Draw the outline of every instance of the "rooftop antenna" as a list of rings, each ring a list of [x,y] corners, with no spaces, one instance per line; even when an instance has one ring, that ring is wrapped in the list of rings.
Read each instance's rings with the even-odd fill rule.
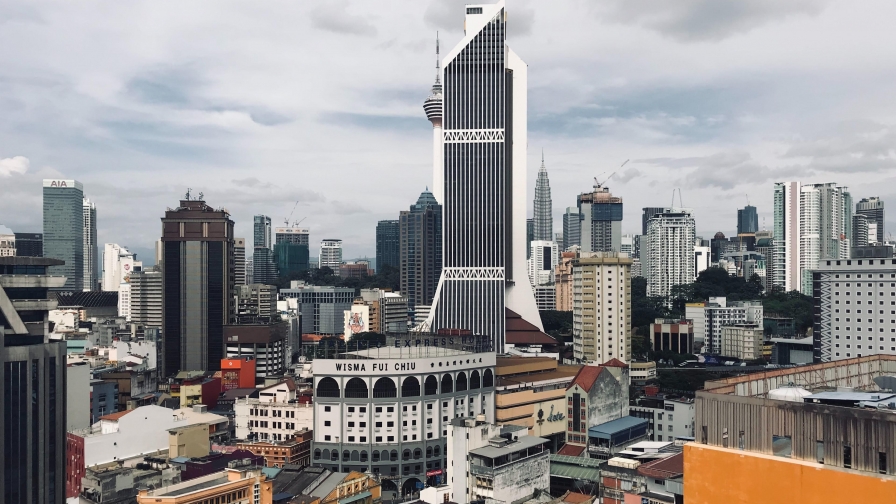
[[[188,188],[185,196],[187,201],[189,201],[191,198],[191,188]]]
[[[440,84],[440,61],[439,54],[440,56],[439,43],[439,36],[437,30],[436,47],[436,68],[437,72],[436,77],[436,85]]]
[[[204,196],[204,194],[203,192],[199,192],[198,199],[199,200],[203,200]]]

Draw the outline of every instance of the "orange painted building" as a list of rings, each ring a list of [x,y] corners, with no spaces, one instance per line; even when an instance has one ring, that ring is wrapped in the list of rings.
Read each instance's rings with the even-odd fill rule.
[[[193,479],[177,484],[150,490],[141,488],[137,496],[137,504],[209,504],[255,502],[262,504],[273,504],[273,482],[267,479],[258,467],[248,466],[229,468],[224,471]]]
[[[238,357],[221,359],[222,387],[222,391],[226,391],[238,388],[255,388],[256,372],[256,361],[249,357]]]
[[[834,467],[821,464],[729,448],[690,443],[684,446],[684,501],[689,504],[723,504],[784,503],[819,504],[860,502],[867,503],[883,503],[896,501],[896,477]]]

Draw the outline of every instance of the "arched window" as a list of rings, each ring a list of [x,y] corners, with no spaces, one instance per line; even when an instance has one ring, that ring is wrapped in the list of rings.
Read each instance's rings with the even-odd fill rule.
[[[380,452],[375,450],[372,453],[372,462],[379,462],[380,460]]]
[[[470,390],[475,390],[480,388],[480,375],[478,370],[473,370],[470,375]]]
[[[439,457],[441,452],[440,445],[439,447],[438,445],[434,447],[434,455],[435,457]]]
[[[368,460],[368,454],[366,450],[362,450],[360,454],[360,461],[363,462],[367,462]]]
[[[324,449],[322,453],[322,459],[325,460],[330,460],[330,450],[328,449]]]
[[[390,460],[390,454],[388,450],[383,450],[381,455],[381,459],[382,461],[386,461]]]
[[[465,372],[459,372],[455,380],[455,387],[457,392],[466,391],[467,389],[467,378]]]
[[[382,398],[397,397],[397,391],[395,383],[391,378],[382,377],[375,382],[373,390],[373,398]]]
[[[438,395],[438,381],[436,377],[431,375],[426,378],[424,386],[424,391],[426,396],[434,395]]]
[[[411,452],[409,449],[405,449],[402,453],[402,460],[409,460],[411,456]]]
[[[453,392],[453,380],[450,374],[444,374],[441,380],[441,394],[449,393]]]
[[[418,379],[415,377],[406,377],[402,383],[402,397],[416,397],[420,396],[420,385]]]
[[[487,368],[484,372],[483,377],[483,387],[487,388],[488,387],[492,387],[494,386],[493,379],[493,374],[491,370]]]
[[[422,451],[418,448],[417,447],[414,451],[413,456],[414,454],[414,459],[420,459],[422,456]]]
[[[426,456],[428,459],[433,457],[433,449],[431,446],[426,448]]]
[[[339,386],[335,379],[329,377],[325,377],[318,381],[316,397],[331,397],[336,398],[340,397],[340,391]]]
[[[390,461],[397,461],[398,459],[398,454],[397,450],[392,450],[390,453]]]
[[[360,378],[355,377],[350,379],[346,384],[345,389],[345,398],[369,398],[367,384]]]
[[[321,457],[321,450],[319,449],[315,449],[314,454],[314,458],[315,460],[319,460]]]
[[[350,453],[351,461],[359,461],[360,459],[360,455],[359,451],[355,450]]]
[[[343,453],[343,457],[342,461],[345,462],[349,461],[351,456],[349,451],[348,450],[344,450]]]
[[[338,461],[339,453],[338,455],[338,450],[334,449],[333,451],[332,449],[330,460],[333,461]]]

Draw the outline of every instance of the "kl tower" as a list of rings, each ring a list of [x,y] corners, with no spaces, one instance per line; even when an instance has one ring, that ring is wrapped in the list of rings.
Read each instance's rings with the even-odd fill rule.
[[[439,43],[437,34],[436,47],[436,78],[430,95],[424,103],[423,107],[428,119],[430,120],[433,126],[433,176],[432,193],[435,198],[440,204],[444,204],[444,197],[443,193],[444,183],[444,176],[442,168],[443,157],[442,148],[443,137],[442,128],[442,112],[443,98],[441,80],[441,67],[439,57]]]

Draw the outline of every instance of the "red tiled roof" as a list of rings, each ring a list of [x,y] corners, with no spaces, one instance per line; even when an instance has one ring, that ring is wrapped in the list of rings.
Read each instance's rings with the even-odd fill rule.
[[[506,325],[506,336],[505,341],[510,344],[531,345],[557,345],[556,339],[539,330],[537,326],[523,319],[520,315],[509,309],[505,309]]]
[[[122,417],[134,410],[126,410],[124,411],[118,412],[101,416],[99,420],[105,420],[116,421]]]
[[[589,495],[575,492],[570,492],[563,498],[563,502],[571,504],[578,504],[583,502],[587,502],[592,501],[593,497]]]
[[[603,370],[603,366],[584,365],[576,375],[573,380],[567,388],[568,389],[576,385],[578,385],[587,392],[591,389],[597,378]]]
[[[609,367],[628,368],[629,366],[625,363],[621,361],[616,358],[612,358],[612,359],[602,364],[601,366],[605,367]]]
[[[565,445],[558,451],[558,455],[572,456],[576,457],[581,455],[584,452],[585,448],[584,446],[579,446],[567,444],[563,444]]]
[[[639,466],[637,470],[638,473],[655,479],[665,479],[677,477],[683,475],[683,453],[677,453],[677,454],[661,459],[656,460]]]

